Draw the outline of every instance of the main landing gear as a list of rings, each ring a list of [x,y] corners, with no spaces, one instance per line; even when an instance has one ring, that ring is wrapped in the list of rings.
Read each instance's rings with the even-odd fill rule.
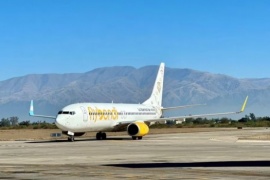
[[[142,136],[132,136],[133,141],[134,140],[138,140],[136,139],[141,140],[142,138]]]
[[[96,135],[96,139],[99,140],[106,140],[106,133],[98,132]]]

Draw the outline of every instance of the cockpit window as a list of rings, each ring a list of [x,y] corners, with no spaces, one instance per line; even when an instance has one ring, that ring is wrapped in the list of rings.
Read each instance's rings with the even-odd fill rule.
[[[76,114],[75,113],[75,111],[68,112],[72,115]]]
[[[59,111],[58,114],[67,114],[74,115],[75,113],[75,111]]]

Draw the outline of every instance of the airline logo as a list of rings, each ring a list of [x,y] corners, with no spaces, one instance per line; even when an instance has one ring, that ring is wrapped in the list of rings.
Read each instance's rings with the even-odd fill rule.
[[[89,118],[90,120],[94,120],[95,123],[98,120],[117,120],[118,118],[118,112],[116,108],[114,107],[111,109],[100,109],[96,107],[94,108],[92,107],[88,107]]]

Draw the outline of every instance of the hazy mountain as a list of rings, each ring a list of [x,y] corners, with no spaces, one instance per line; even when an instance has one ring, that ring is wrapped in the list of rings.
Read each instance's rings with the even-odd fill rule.
[[[35,114],[55,115],[62,107],[71,103],[82,102],[103,102],[140,103],[147,99],[151,92],[156,75],[158,66],[148,66],[137,69],[126,66],[122,67],[112,67],[100,68],[84,73],[56,74],[33,74],[21,77],[17,77],[0,82],[0,117],[18,116],[22,120],[39,120],[28,117],[28,112],[30,100],[33,99],[35,104]],[[179,111],[172,113],[180,115],[199,113],[205,112],[208,113],[222,111],[233,111],[239,109],[246,95],[250,97],[246,111],[241,117],[251,112],[258,116],[268,116],[268,112],[270,95],[270,79],[266,78],[262,79],[239,79],[224,75],[198,71],[189,69],[179,69],[166,67],[165,71],[165,75],[163,99],[163,107],[188,104],[207,103],[207,106],[192,108]]]

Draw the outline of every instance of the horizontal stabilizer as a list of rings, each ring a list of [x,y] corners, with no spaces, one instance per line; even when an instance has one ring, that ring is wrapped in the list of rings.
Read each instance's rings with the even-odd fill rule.
[[[178,109],[187,108],[198,106],[203,106],[207,104],[194,104],[192,105],[186,105],[180,106],[170,107],[162,108],[161,110],[163,111],[174,110]]]

